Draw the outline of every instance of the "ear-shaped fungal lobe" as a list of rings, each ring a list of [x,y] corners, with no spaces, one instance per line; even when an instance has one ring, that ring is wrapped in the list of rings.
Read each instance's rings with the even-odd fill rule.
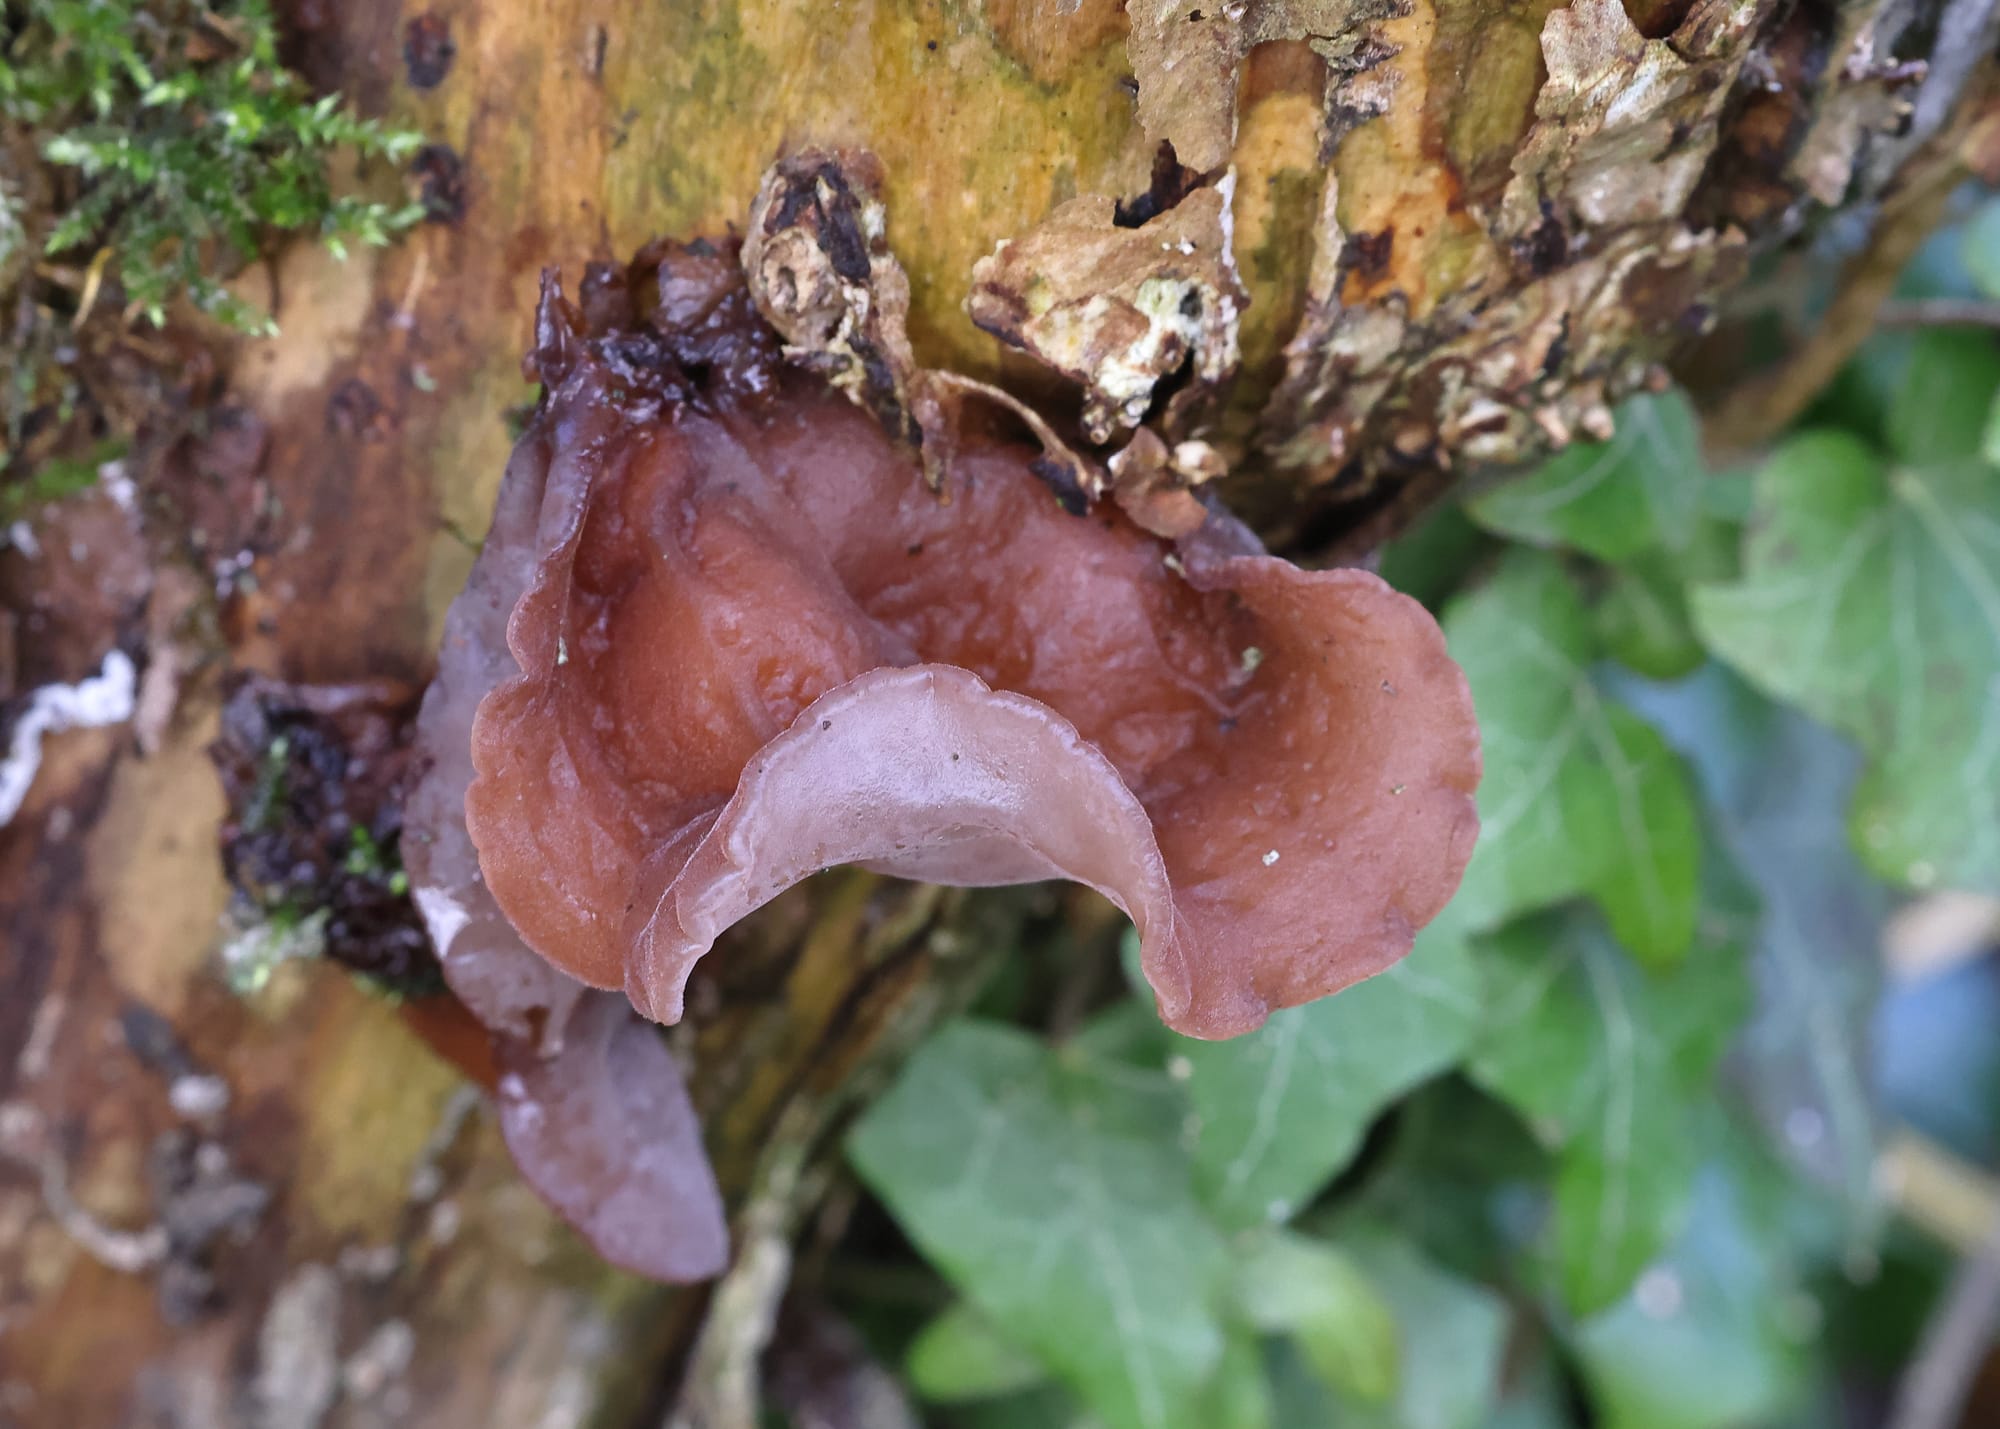
[[[454,993],[490,1032],[500,1073],[497,1087],[501,1132],[526,1179],[610,1262],[654,1279],[685,1282],[711,1278],[726,1264],[729,1243],[719,1196],[680,1072],[656,1030],[639,1019],[623,997],[589,989],[529,949],[492,899],[464,822],[464,792],[472,777],[471,730],[478,703],[500,682],[519,673],[504,641],[508,618],[533,572],[540,507],[550,463],[550,436],[540,429],[523,440],[503,481],[492,527],[467,587],[448,614],[438,671],[419,717],[418,743],[429,767],[405,804],[404,858],[412,889]]]
[[[818,868],[848,862],[959,885],[1065,876],[1097,886],[1133,917],[1163,1018],[1182,1032],[1213,1038],[1252,1030],[1273,1010],[1334,992],[1391,965],[1455,889],[1476,835],[1477,735],[1465,682],[1424,610],[1363,571],[1306,572],[1264,555],[1220,514],[1176,548],[1111,509],[1068,515],[1034,473],[1035,450],[962,433],[941,496],[927,489],[911,452],[819,380],[767,364],[777,346],[707,253],[660,249],[633,268],[626,327],[601,289],[581,314],[548,289],[535,356],[547,394],[508,474],[503,515],[533,541],[486,554],[524,582],[506,633],[516,670],[483,698],[472,730],[466,819],[491,896],[527,945],[585,985],[623,989],[653,1019],[677,1020],[689,969],[727,925]],[[463,974],[483,995],[530,975],[490,956]],[[497,599],[476,580],[465,602]]]
[[[951,664],[871,669],[818,698],[782,733],[758,750],[691,855],[670,856],[648,871],[641,906],[652,911],[634,940],[628,990],[649,1014],[670,1022],[679,1016],[681,993],[691,967],[722,931],[784,889],[823,868],[847,862],[933,883],[980,887],[1069,877],[1102,891],[1148,931],[1165,918],[1155,957],[1178,990],[1186,988],[1169,882],[1146,811],[1105,756],[1054,710],[1034,699],[993,690],[975,674]]]
[[[713,1278],[727,1264],[728,1240],[720,1199],[683,1078],[658,1028],[640,1019],[624,999],[614,994],[590,992],[581,998],[565,1028],[562,1048],[551,1057],[524,1043],[502,1043],[498,1097],[499,1123],[509,1151],[536,1190],[612,1264],[661,1281],[687,1283]]]

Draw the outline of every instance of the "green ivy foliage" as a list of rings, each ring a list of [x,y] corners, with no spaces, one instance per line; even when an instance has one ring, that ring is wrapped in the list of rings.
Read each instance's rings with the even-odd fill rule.
[[[1480,841],[1458,898],[1394,971],[1228,1043],[1194,1043],[1161,1029],[1140,992],[1059,1041],[989,1019],[962,1020],[928,1044],[852,1133],[851,1165],[950,1287],[944,1307],[906,1336],[908,1380],[943,1425],[1088,1429],[1786,1429],[1846,1425],[1837,1374],[1908,1338],[1925,1296],[1880,1288],[1873,1267],[1899,1256],[1874,1175],[1885,1122],[1868,1043],[1880,999],[1878,930],[1898,897],[1937,886],[2000,892],[2000,341],[1988,332],[1880,333],[1802,426],[1745,469],[1708,470],[1693,404],[1672,390],[1629,401],[1609,442],[1580,445],[1435,517],[1384,552],[1383,572],[1435,608],[1472,687],[1487,750]],[[1911,282],[2000,297],[2000,203],[1933,245]]]

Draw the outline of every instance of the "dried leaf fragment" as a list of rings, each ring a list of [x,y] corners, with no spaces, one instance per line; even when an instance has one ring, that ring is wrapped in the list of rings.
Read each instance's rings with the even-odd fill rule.
[[[759,309],[784,340],[786,356],[820,373],[831,385],[874,412],[886,430],[918,447],[939,424],[933,414],[912,407],[911,380],[917,369],[906,334],[909,281],[888,248],[880,162],[869,152],[805,149],[779,162],[767,175],[752,208],[742,262]]]
[[[1234,183],[1227,180],[1189,194],[1176,205],[1135,229],[1116,224],[1114,200],[1093,194],[1066,202],[1027,235],[1003,243],[975,266],[967,310],[975,324],[1032,355],[1085,388],[1081,427],[1090,442],[1105,443],[1119,430],[1136,428],[1147,415],[1160,382],[1191,362],[1191,382],[1173,401],[1176,416],[1229,380],[1238,365],[1237,323],[1246,300],[1231,251],[1229,207]]]
[[[1109,460],[1114,499],[1135,524],[1154,535],[1175,539],[1190,535],[1203,525],[1209,511],[1190,489],[1222,473],[1221,456],[1205,442],[1185,441],[1171,447],[1149,428],[1141,427],[1126,446]]]
[[[910,283],[889,247],[880,162],[867,151],[805,149],[781,161],[767,173],[754,203],[741,260],[757,310],[782,338],[786,355],[874,414],[887,432],[919,453],[926,483],[942,492],[955,443],[957,403],[973,395],[1006,407],[1023,421],[1043,445],[1046,476],[1058,491],[1092,499],[1104,489],[1102,472],[1071,450],[1033,409],[991,384],[918,366],[907,335]]]

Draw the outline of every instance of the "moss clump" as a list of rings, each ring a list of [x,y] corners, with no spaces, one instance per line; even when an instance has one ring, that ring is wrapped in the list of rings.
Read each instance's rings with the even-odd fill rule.
[[[0,111],[8,124],[33,130],[42,162],[70,173],[73,199],[39,238],[45,256],[109,254],[101,277],[117,281],[127,303],[159,325],[169,305],[183,295],[235,327],[268,331],[269,319],[229,293],[216,275],[252,258],[271,233],[316,232],[339,252],[347,242],[382,243],[423,216],[420,204],[388,204],[334,193],[327,163],[337,151],[404,162],[420,148],[422,136],[354,117],[332,95],[317,99],[277,58],[277,30],[265,0],[232,0],[209,7],[194,0],[36,0],[6,6],[4,63],[0,63]],[[0,243],[27,244],[37,234],[17,205],[0,225]]]
[[[123,443],[102,443],[88,458],[52,458],[42,463],[21,481],[0,485],[0,527],[7,526],[43,503],[57,501],[88,490],[95,485],[101,467],[123,455]]]
[[[277,235],[314,233],[337,252],[352,244],[383,244],[422,218],[422,205],[335,192],[331,162],[405,161],[421,146],[421,136],[357,118],[335,96],[317,97],[278,59],[279,29],[265,0],[0,0],[0,416],[0,479],[130,431],[121,430],[134,367],[176,367],[166,350],[128,334],[132,321],[160,325],[184,302],[243,332],[268,334],[271,318],[229,291],[226,281]]]

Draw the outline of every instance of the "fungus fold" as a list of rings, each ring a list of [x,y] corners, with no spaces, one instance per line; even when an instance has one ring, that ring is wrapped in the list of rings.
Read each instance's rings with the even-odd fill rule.
[[[450,623],[420,734],[433,766],[411,803],[413,881],[454,989],[502,1037],[511,1077],[509,1142],[539,1187],[628,1265],[684,1276],[721,1256],[720,1218],[672,1058],[604,988],[660,1023],[679,1020],[690,970],[726,927],[814,871],[845,862],[933,882],[987,886],[1063,876],[1096,887],[1131,917],[1164,1021],[1194,1037],[1226,1037],[1389,967],[1454,891],[1475,839],[1479,746],[1465,681],[1424,609],[1362,570],[1306,571],[1270,556],[1220,510],[1178,544],[1151,535],[1109,504],[1071,515],[1034,471],[1039,448],[971,430],[956,431],[942,493],[927,487],[916,452],[817,376],[788,366],[725,248],[656,244],[624,271],[594,266],[573,306],[547,278],[530,365],[545,393],[505,475],[492,531]],[[641,1147],[618,1104],[639,1064],[652,1076],[659,1147]],[[646,1185],[689,1211],[634,1217]]]

